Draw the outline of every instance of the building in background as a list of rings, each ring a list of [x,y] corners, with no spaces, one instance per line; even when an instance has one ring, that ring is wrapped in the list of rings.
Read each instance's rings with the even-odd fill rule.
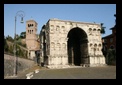
[[[32,20],[28,20],[27,22],[26,20],[26,46],[28,50],[28,58],[31,59],[35,59],[36,58],[36,54],[38,50],[40,53],[40,46],[39,35],[37,35],[37,25],[38,25],[36,21]]]
[[[107,48],[108,49],[112,47],[113,48],[116,50],[116,21],[115,19],[115,23],[114,27],[110,28],[111,31],[112,29],[112,34],[106,36],[102,38],[103,40],[104,47],[105,45]],[[116,17],[116,13],[114,16]]]

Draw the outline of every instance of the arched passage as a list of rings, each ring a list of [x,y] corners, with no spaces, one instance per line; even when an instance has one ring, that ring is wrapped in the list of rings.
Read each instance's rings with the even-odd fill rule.
[[[47,47],[46,42],[46,34],[43,28],[42,36],[42,40],[43,44],[42,42],[43,46],[43,54],[44,64],[47,65],[48,65],[48,57],[46,52],[47,48],[46,45]]]
[[[88,48],[87,43],[88,43],[87,36],[86,32],[80,28],[76,27],[76,28],[71,29],[68,34],[67,36],[68,38],[68,42],[67,40],[68,46],[67,44],[68,48],[68,63],[71,65],[75,65],[79,66],[84,64],[88,64],[89,62],[88,52]]]

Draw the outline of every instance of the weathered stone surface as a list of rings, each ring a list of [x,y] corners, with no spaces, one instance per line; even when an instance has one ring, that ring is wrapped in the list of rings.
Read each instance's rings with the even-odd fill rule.
[[[62,67],[66,65],[71,65],[80,66],[80,65],[87,66],[85,65],[91,66],[105,64],[105,58],[103,55],[101,50],[102,48],[101,34],[100,32],[101,28],[100,24],[92,23],[80,22],[70,21],[55,19],[51,19],[46,23],[47,24],[43,26],[41,31],[40,32],[41,50],[40,61],[42,62],[49,67],[53,68],[53,66],[57,68],[61,66],[62,64]]]
[[[14,66],[15,65],[14,61],[15,57],[13,56],[8,55],[4,54],[4,77],[11,76],[13,76]],[[30,68],[35,65],[35,62],[31,60],[23,59],[21,58],[17,58],[18,63],[17,64],[17,73],[24,71]]]

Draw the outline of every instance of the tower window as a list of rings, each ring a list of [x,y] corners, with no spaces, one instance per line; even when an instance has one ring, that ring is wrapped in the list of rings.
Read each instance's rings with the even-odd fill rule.
[[[28,24],[28,27],[33,27],[35,25],[31,24]]]
[[[31,31],[30,29],[30,33],[31,35]]]

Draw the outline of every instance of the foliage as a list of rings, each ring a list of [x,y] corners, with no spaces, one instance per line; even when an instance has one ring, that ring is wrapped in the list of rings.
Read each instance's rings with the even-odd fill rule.
[[[17,42],[20,38],[20,37],[17,33],[16,38]]]
[[[14,42],[14,39],[10,36],[8,35],[6,38],[6,40],[13,42]]]
[[[101,33],[104,34],[105,34],[105,28],[107,28],[103,26],[103,23],[101,23]]]
[[[114,17],[116,17],[116,14],[114,14]],[[116,24],[116,18],[115,20],[115,26]]]
[[[23,38],[21,39],[26,38],[26,32],[21,32],[20,37]]]
[[[22,46],[26,48],[26,44],[22,44]]]
[[[107,64],[111,64],[111,62],[116,61],[116,53],[115,49],[108,49],[106,58],[107,60]]]
[[[8,46],[7,42],[5,38],[5,35],[4,38],[4,51],[8,52]]]
[[[21,46],[24,47],[26,47],[26,44],[22,44],[21,39],[22,38],[18,35],[16,35],[16,54],[18,57],[27,58],[27,54],[29,53],[20,47]],[[8,54],[11,53],[9,54],[14,54],[13,50],[14,52],[14,45],[10,44],[7,44],[7,41],[5,40],[7,40],[12,43],[14,43],[14,39],[10,36],[8,35],[5,39],[5,35],[4,38],[4,51],[8,53]],[[19,45],[20,45],[20,46],[19,46]]]
[[[14,53],[13,50],[13,46],[10,46],[9,50],[10,51],[8,52],[13,54]]]

